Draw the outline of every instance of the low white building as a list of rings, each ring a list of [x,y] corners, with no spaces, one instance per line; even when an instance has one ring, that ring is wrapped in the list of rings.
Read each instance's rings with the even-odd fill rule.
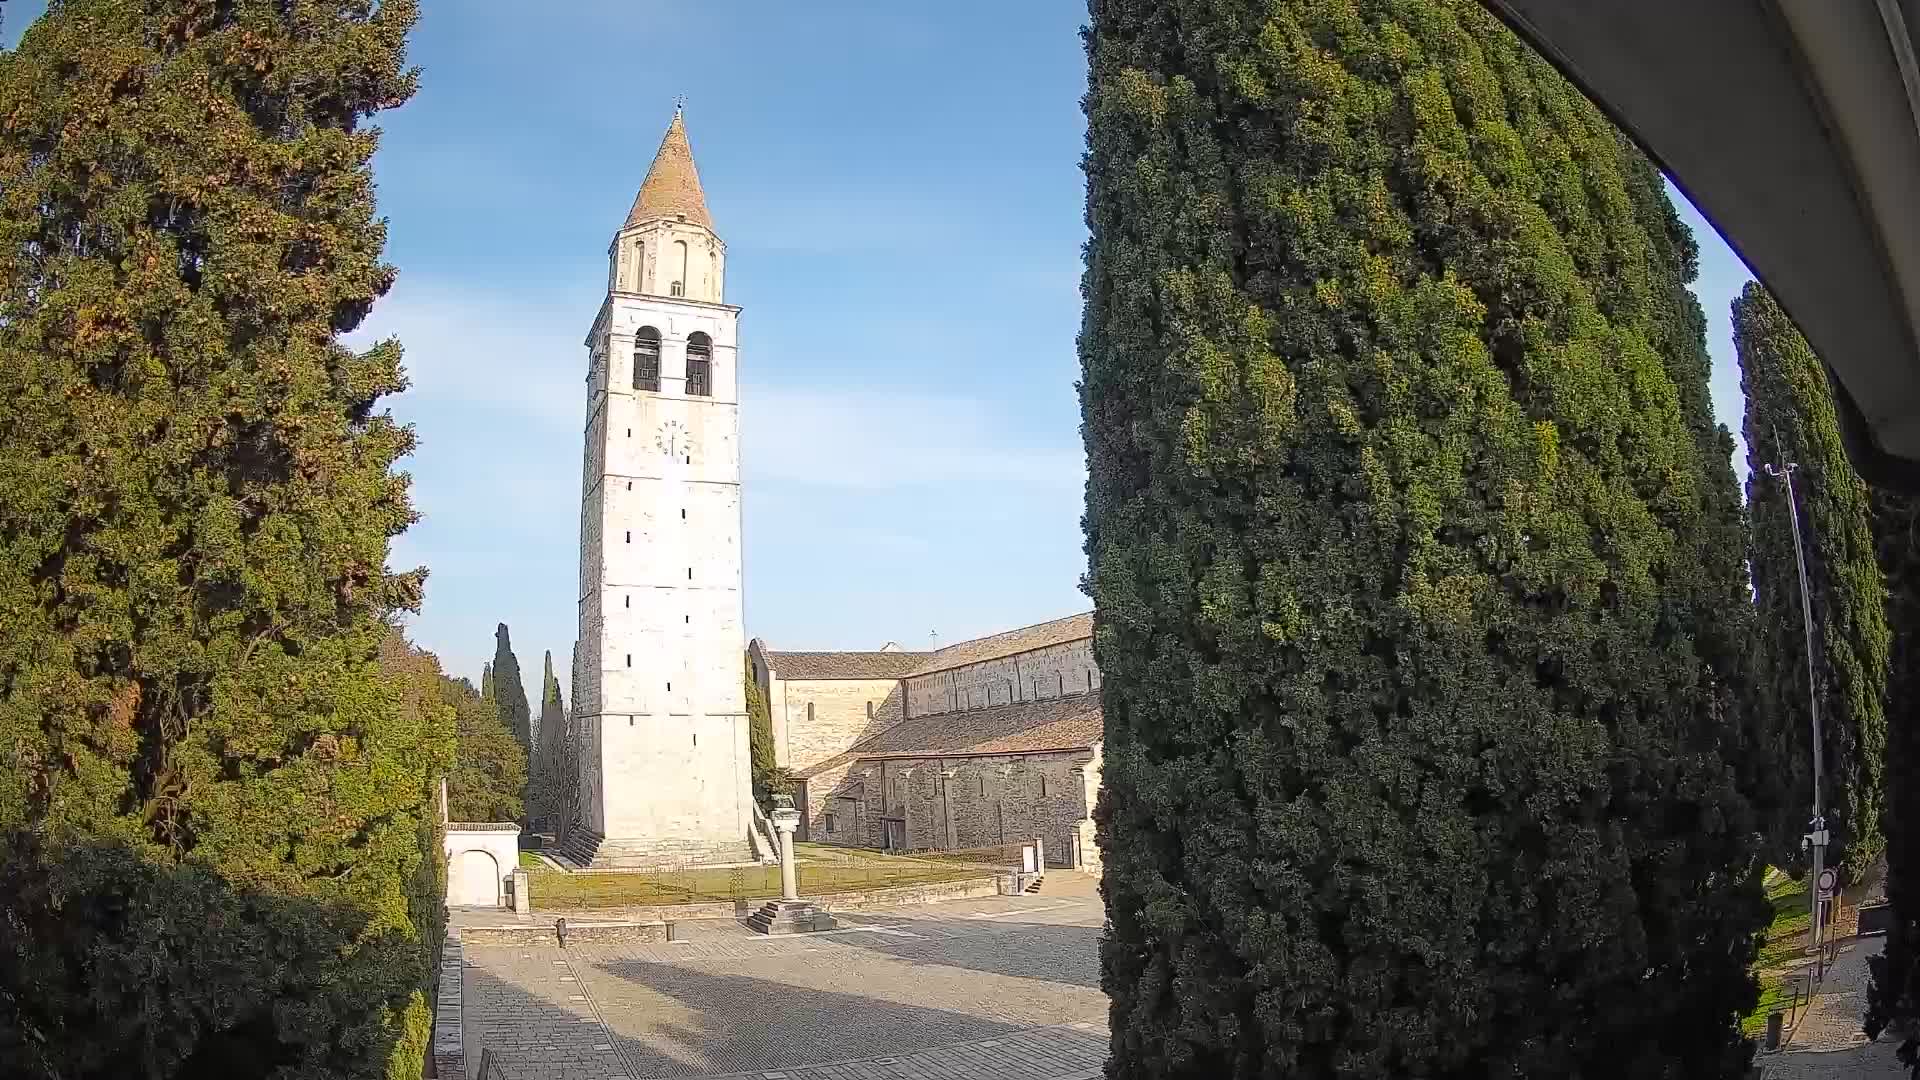
[[[447,885],[446,902],[449,907],[500,907],[505,905],[507,893],[506,879],[517,869],[520,827],[513,823],[482,823],[450,822],[445,825],[444,849],[447,861]]]

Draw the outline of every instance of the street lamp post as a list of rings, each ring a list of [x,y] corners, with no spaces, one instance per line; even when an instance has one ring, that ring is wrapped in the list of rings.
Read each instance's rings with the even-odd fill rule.
[[[1823,967],[1820,955],[1822,931],[1822,908],[1821,883],[1825,849],[1830,838],[1824,819],[1821,792],[1823,768],[1823,742],[1817,692],[1809,585],[1793,478],[1799,464],[1786,461],[1783,447],[1781,464],[1765,464],[1764,470],[1784,483],[1799,580],[1807,670],[1812,740],[1812,814],[1806,841],[1811,853],[1811,919],[1810,942],[1816,954],[1815,969],[1817,979]],[[1781,446],[1776,428],[1776,447]]]

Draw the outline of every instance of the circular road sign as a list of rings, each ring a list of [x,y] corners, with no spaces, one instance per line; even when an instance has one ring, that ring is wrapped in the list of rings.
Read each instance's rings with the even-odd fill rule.
[[[1835,871],[1829,868],[1821,871],[1818,880],[1818,890],[1824,894],[1831,894],[1835,889],[1837,882]]]

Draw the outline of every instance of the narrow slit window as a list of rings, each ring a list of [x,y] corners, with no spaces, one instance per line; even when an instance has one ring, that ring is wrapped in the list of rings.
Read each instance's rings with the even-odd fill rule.
[[[660,388],[661,333],[655,327],[645,326],[636,333],[634,348],[633,389],[657,393]]]
[[[626,531],[625,536],[625,543],[631,543],[631,531]]]
[[[712,396],[712,346],[710,337],[702,332],[696,332],[688,337],[686,357],[686,393],[691,396]]]
[[[631,668],[632,659],[631,654],[626,654],[626,666]]]
[[[680,511],[680,516],[682,520],[686,520],[687,516],[687,511],[683,507]]]
[[[623,607],[630,608],[631,596],[623,596]]]
[[[1042,774],[1039,779],[1040,795],[1043,799],[1048,797],[1048,788],[1046,775]]]
[[[688,580],[691,580],[693,576],[692,568],[690,566],[687,570],[687,576]]]

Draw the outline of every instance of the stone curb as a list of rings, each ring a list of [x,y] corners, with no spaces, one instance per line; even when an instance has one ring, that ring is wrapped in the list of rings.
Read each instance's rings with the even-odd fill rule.
[[[442,1080],[466,1080],[462,1015],[464,954],[459,928],[449,927],[441,952],[441,966],[432,1043],[432,1050],[437,1076]]]

